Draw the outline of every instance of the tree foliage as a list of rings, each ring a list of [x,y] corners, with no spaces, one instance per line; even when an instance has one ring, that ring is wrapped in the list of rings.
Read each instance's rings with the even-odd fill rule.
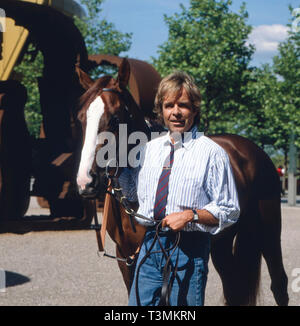
[[[181,12],[169,17],[165,16],[165,21],[169,29],[169,36],[167,41],[159,47],[158,58],[153,58],[154,65],[163,76],[175,70],[183,70],[193,76],[202,94],[202,101],[201,110],[205,129],[210,132],[220,132],[235,126],[227,122],[232,120],[232,116],[239,112],[242,100],[242,88],[247,82],[249,64],[254,50],[253,46],[246,44],[251,28],[246,22],[248,16],[244,4],[240,9],[239,13],[235,13],[230,10],[231,0],[191,0],[189,9],[181,5]]]
[[[130,49],[132,34],[130,33],[123,33],[115,29],[115,25],[100,17],[101,16],[103,0],[79,0],[85,9],[87,15],[81,19],[74,17],[75,23],[81,32],[85,40],[86,47],[89,54],[109,54],[118,56],[121,52],[126,52]],[[102,74],[112,73],[114,71],[112,67],[108,66],[96,68],[91,74],[92,77],[98,77]]]
[[[277,149],[281,148],[283,134],[281,133],[280,120],[282,117],[279,115],[274,115],[282,105],[282,100],[279,95],[280,93],[280,83],[273,69],[268,63],[259,68],[255,68],[249,72],[248,82],[244,88],[243,86],[243,103],[241,110],[242,114],[238,115],[236,122],[240,134],[244,135],[252,140],[259,146],[264,147],[270,144],[274,145]]]
[[[25,118],[29,132],[33,136],[37,137],[39,136],[42,119],[40,103],[40,97],[38,85],[38,78],[42,76],[43,66],[43,56],[41,52],[37,50],[36,45],[30,43],[21,63],[15,67],[14,71],[21,80],[22,84],[26,87],[27,91],[28,97],[24,110]]]
[[[277,150],[282,150],[286,157],[289,150],[290,141],[292,133],[295,135],[295,144],[300,147],[300,48],[300,33],[289,29],[288,38],[279,44],[278,53],[273,59],[272,65],[265,65],[250,72],[250,78],[244,90],[244,101],[248,106],[243,108],[244,114],[238,118],[239,131],[255,141],[260,146],[271,145]]]
[[[300,147],[300,31],[294,31],[290,29],[288,38],[279,44],[279,54],[273,58],[274,72],[281,77],[280,86],[280,96],[282,104],[281,107],[277,107],[277,111],[276,113],[279,117],[281,128],[284,134],[289,135],[293,132],[295,136],[295,141],[297,146]],[[291,6],[289,11],[292,11]]]
[[[175,70],[183,70],[193,76],[202,94],[203,98],[201,110],[204,123],[200,128],[208,129],[209,133],[231,132],[246,136],[269,152],[278,155],[279,151],[284,152],[286,159],[292,134],[294,134],[296,145],[300,146],[300,31],[290,30],[287,40],[280,43],[278,50],[278,55],[274,57],[272,64],[266,64],[259,67],[253,67],[250,62],[255,48],[247,42],[252,28],[246,24],[248,16],[245,5],[241,6],[239,13],[234,13],[230,10],[231,0],[191,0],[188,9],[181,5],[181,12],[171,16],[165,16],[165,21],[169,30],[168,40],[159,47],[158,57],[153,59],[153,63],[160,73],[164,76]]]

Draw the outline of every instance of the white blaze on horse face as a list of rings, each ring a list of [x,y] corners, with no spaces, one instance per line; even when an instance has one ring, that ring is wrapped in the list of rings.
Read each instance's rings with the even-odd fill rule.
[[[97,142],[97,137],[99,122],[104,112],[104,103],[99,95],[90,105],[86,113],[87,115],[86,124],[85,139],[83,148],[81,154],[81,159],[77,176],[77,182],[78,186],[84,189],[86,185],[92,181],[92,179],[89,173],[91,169],[95,155],[96,146]]]

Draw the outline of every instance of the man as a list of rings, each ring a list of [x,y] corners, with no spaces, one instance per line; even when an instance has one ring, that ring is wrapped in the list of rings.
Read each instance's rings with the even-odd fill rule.
[[[162,231],[159,235],[160,243],[157,241],[152,249],[153,253],[144,262],[144,256],[152,244],[155,236],[155,229],[150,222],[137,218],[138,222],[142,223],[148,227],[139,255],[137,266],[143,261],[138,271],[138,290],[136,294],[135,282],[137,275],[134,280],[129,299],[129,305],[159,305],[163,283],[163,269],[166,259],[161,249],[160,244],[166,249],[172,247],[177,231],[181,234],[179,245],[171,258],[173,269],[177,266],[176,276],[174,280],[170,295],[170,305],[203,305],[208,269],[208,264],[210,245],[210,235],[218,233],[224,228],[237,221],[239,214],[239,204],[234,180],[227,154],[221,147],[205,136],[197,132],[197,127],[200,117],[200,107],[201,97],[198,89],[190,76],[182,72],[175,72],[162,80],[159,86],[155,101],[155,110],[166,126],[168,133],[147,143],[141,152],[140,164],[138,168],[125,170],[120,177],[120,183],[130,200],[138,200],[139,206],[138,213],[157,221],[161,221]]]

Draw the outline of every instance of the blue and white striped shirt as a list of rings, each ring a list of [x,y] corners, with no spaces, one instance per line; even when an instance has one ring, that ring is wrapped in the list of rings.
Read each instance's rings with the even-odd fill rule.
[[[169,191],[165,215],[190,209],[206,209],[219,220],[219,226],[211,226],[198,223],[189,223],[185,226],[184,231],[203,231],[215,234],[237,221],[240,212],[237,191],[228,156],[224,149],[207,137],[197,131],[196,125],[189,133],[185,133],[184,142],[176,141],[175,146],[174,162],[169,180]],[[157,186],[164,162],[170,151],[170,133],[150,141],[144,147],[140,153],[140,165],[136,168],[124,169],[120,176],[119,181],[125,195],[130,200],[139,202],[138,213],[153,219],[155,197]],[[151,223],[137,217],[138,222],[147,226]]]

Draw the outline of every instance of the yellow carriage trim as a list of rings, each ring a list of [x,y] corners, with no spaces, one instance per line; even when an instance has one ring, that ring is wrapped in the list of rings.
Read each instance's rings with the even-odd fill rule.
[[[0,11],[3,33],[0,32],[0,80],[7,80],[10,76],[13,69],[16,64],[28,37],[29,33],[27,29],[21,26],[15,25],[15,21],[11,18],[5,17],[5,10]],[[86,15],[83,9],[78,3],[73,0],[15,0],[17,6],[17,2],[25,2],[51,7],[63,13],[68,16],[75,16],[82,17]],[[3,30],[5,25],[5,31]],[[1,10],[1,3],[0,8]]]

